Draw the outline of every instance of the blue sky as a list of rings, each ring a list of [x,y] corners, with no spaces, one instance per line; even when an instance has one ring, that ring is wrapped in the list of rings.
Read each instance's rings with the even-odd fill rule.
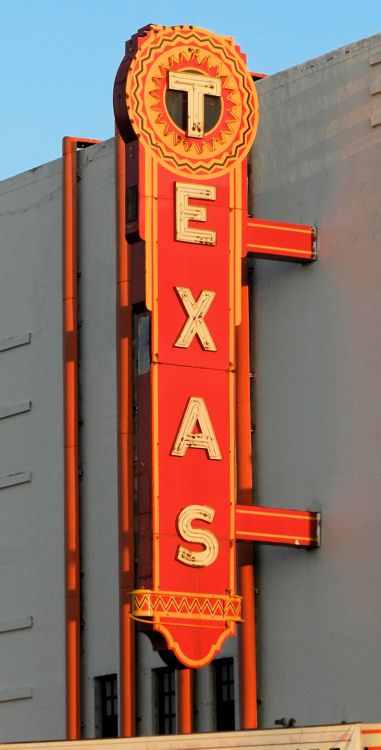
[[[64,135],[105,139],[113,135],[112,91],[114,76],[123,54],[125,40],[139,28],[149,22],[164,25],[191,24],[210,29],[217,33],[232,36],[247,54],[249,69],[270,74],[381,31],[381,0],[273,0],[267,3],[254,0],[197,0],[177,2],[173,0],[63,0],[0,0],[0,124],[0,180],[60,156],[61,140]]]

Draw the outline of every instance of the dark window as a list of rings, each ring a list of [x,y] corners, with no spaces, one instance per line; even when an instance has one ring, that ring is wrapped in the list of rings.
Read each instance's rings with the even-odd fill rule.
[[[175,670],[167,667],[154,669],[157,715],[157,733],[160,735],[169,735],[176,733],[176,700],[175,677]]]
[[[118,706],[117,683],[117,674],[111,674],[95,678],[96,696],[96,702],[98,706],[97,736],[103,738],[118,737]]]
[[[214,672],[215,695],[216,715],[216,730],[219,731],[235,730],[235,714],[234,691],[234,663],[233,658],[217,659],[213,664]]]

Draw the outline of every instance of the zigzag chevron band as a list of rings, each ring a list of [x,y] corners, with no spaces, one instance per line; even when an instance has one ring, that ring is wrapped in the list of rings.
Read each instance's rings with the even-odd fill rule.
[[[187,618],[200,620],[227,621],[241,621],[241,596],[216,596],[197,594],[181,594],[173,592],[157,592],[144,589],[131,591],[132,603],[132,616],[149,618],[156,617]]]

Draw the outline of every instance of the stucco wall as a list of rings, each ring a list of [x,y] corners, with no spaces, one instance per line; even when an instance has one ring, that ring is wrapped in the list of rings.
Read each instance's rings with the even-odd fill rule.
[[[2,741],[34,740],[65,737],[64,556],[62,357],[61,195],[61,164],[57,161],[3,182],[0,186],[0,442],[0,737]]]
[[[319,510],[323,515],[322,549],[310,553],[272,548],[257,550],[259,594],[257,603],[260,673],[261,723],[269,727],[280,717],[295,717],[298,724],[316,724],[355,720],[374,721],[380,720],[379,679],[381,663],[381,589],[377,553],[381,529],[380,420],[380,389],[381,355],[379,344],[381,313],[379,282],[381,275],[380,233],[381,155],[381,127],[375,125],[380,107],[381,87],[381,34],[259,82],[261,121],[253,155],[251,208],[256,216],[318,225],[318,262],[306,267],[257,260],[254,264],[253,313],[253,368],[256,376],[254,405],[256,465],[256,497],[258,504]]]

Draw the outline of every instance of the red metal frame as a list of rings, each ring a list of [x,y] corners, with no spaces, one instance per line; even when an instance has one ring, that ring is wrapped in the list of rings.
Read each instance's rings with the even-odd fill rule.
[[[310,512],[280,508],[256,507],[249,508],[242,505],[236,505],[236,539],[242,541],[248,541],[306,548],[318,547],[320,543],[320,514]]]
[[[273,221],[256,218],[248,218],[247,225],[247,250],[252,257],[264,259],[304,263],[316,260],[316,236],[314,227]]]

